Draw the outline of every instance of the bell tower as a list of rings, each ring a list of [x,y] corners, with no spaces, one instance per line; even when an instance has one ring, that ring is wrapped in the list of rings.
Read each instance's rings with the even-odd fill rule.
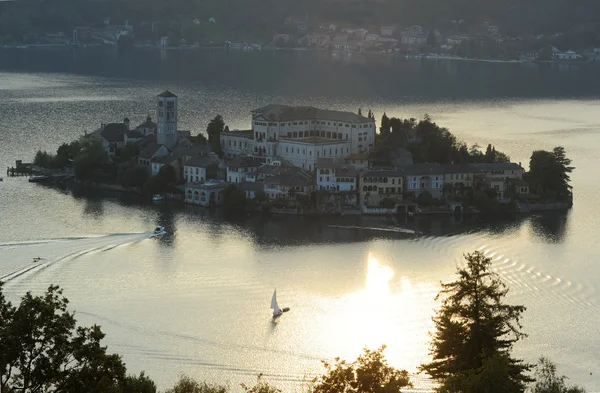
[[[157,96],[157,144],[165,145],[168,149],[172,149],[178,142],[177,123],[177,96],[168,90]]]

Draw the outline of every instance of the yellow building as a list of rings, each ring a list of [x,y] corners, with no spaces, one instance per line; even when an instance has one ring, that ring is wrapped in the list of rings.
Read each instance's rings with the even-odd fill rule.
[[[367,170],[360,174],[359,179],[360,203],[369,206],[379,206],[379,202],[387,198],[398,200],[402,200],[404,189],[403,185],[404,179],[404,175],[402,170]]]

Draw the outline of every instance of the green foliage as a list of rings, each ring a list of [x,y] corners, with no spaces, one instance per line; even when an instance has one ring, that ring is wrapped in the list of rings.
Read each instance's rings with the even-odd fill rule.
[[[428,34],[427,39],[427,45],[431,48],[435,48],[437,44],[437,40],[434,29],[431,29]]]
[[[417,203],[421,206],[429,206],[433,204],[433,198],[432,194],[428,191],[423,191],[418,195],[417,199]]]
[[[141,189],[148,180],[149,176],[147,169],[142,166],[135,164],[127,164],[119,167],[117,175],[117,180],[119,184],[126,188],[130,187],[139,188]]]
[[[119,161],[124,162],[136,161],[139,154],[139,149],[138,145],[130,142],[128,143],[127,143],[123,149],[121,149],[119,157]]]
[[[104,336],[99,327],[95,325],[89,328],[77,327],[73,314],[67,311],[68,301],[57,286],[50,286],[44,296],[34,296],[29,292],[22,297],[19,306],[14,306],[4,298],[0,282],[0,345],[2,352],[0,359],[0,390],[26,393],[59,391],[66,393],[90,392],[95,393],[126,393],[123,389],[126,383],[136,377],[126,378],[126,368],[119,355],[110,355],[100,343]],[[156,390],[146,390],[142,393],[152,393]],[[143,384],[149,385],[147,378]]]
[[[380,206],[384,208],[391,209],[395,208],[396,206],[396,200],[392,198],[383,198],[379,203]]]
[[[98,180],[98,171],[101,171],[108,157],[106,151],[103,146],[101,140],[97,138],[88,137],[81,140],[81,148],[73,162],[73,167],[76,178],[82,180]]]
[[[177,180],[177,172],[175,168],[173,166],[169,165],[163,165],[159,170],[158,174],[157,176],[161,177],[167,184],[170,183],[175,183]]]
[[[387,137],[390,134],[391,128],[390,120],[385,113],[384,113],[381,120],[380,127],[380,136],[383,138]]]
[[[385,346],[381,346],[378,350],[370,350],[365,348],[363,353],[354,362],[349,363],[336,357],[334,364],[323,361],[327,373],[313,379],[312,393],[393,393],[398,393],[403,387],[412,387],[406,370],[398,370],[388,365],[383,353]]]
[[[542,196],[560,201],[566,202],[570,201],[571,191],[570,178],[569,174],[576,168],[570,166],[572,161],[567,158],[564,148],[559,146],[554,148],[552,152],[545,151],[541,150],[533,152],[530,161],[530,170],[526,173],[525,179],[529,184],[532,192]]]
[[[208,384],[206,382],[200,383],[192,378],[188,376],[182,375],[176,383],[173,388],[167,390],[165,393],[227,393],[227,388],[223,386],[218,385]]]
[[[52,168],[53,166],[54,158],[55,157],[45,151],[38,150],[35,156],[33,163],[34,165],[39,166],[43,168]]]
[[[502,303],[508,290],[497,274],[490,271],[492,260],[486,257],[480,251],[465,255],[467,263],[466,267],[457,269],[458,280],[450,283],[442,284],[442,289],[435,300],[442,299],[442,303],[433,320],[436,328],[432,338],[431,348],[432,362],[422,365],[420,368],[440,383],[439,392],[481,392],[475,387],[489,384],[496,386],[504,386],[515,392],[524,392],[525,383],[532,381],[524,373],[531,367],[509,356],[514,343],[524,336],[520,323],[521,315],[525,310],[525,306],[513,306]]]
[[[281,390],[274,387],[270,385],[262,380],[262,374],[259,374],[257,378],[257,382],[255,385],[250,387],[242,383],[241,386],[245,393],[281,393]]]
[[[564,376],[558,376],[557,373],[556,365],[547,358],[541,357],[535,368],[534,378],[535,380],[530,393],[585,393],[585,389],[575,386],[567,387],[565,380],[568,379]]]
[[[144,372],[141,372],[139,376],[131,375],[126,377],[122,384],[122,393],[156,393],[157,390],[156,385],[150,378],[146,376]]]
[[[216,117],[211,120],[207,128],[208,141],[213,151],[214,152],[220,155],[222,154],[222,149],[220,143],[220,134],[225,131],[225,123],[221,115],[217,115]]]

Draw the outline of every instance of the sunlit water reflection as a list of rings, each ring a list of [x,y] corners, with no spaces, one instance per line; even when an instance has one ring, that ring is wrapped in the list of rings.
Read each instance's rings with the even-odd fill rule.
[[[323,95],[309,98],[285,96],[281,101],[350,110],[369,106],[377,113],[417,117],[426,112],[470,143],[492,143],[525,164],[532,149],[563,144],[574,161],[575,208],[567,214],[542,215],[490,225],[451,219],[425,220],[378,218],[309,219],[287,218],[255,219],[243,224],[228,224],[203,209],[139,205],[111,199],[75,197],[66,192],[34,185],[21,178],[5,178],[0,184],[0,273],[10,299],[16,300],[28,289],[39,294],[52,283],[62,285],[81,324],[101,323],[110,350],[122,354],[132,373],[145,369],[161,388],[170,385],[182,371],[198,378],[228,383],[236,389],[239,382],[251,383],[258,372],[285,389],[299,391],[303,382],[322,370],[320,359],[355,358],[363,348],[387,344],[386,355],[393,365],[415,372],[419,364],[428,359],[428,335],[440,281],[450,281],[465,252],[480,250],[494,259],[494,268],[510,286],[509,302],[527,305],[523,323],[529,337],[517,345],[516,354],[531,362],[547,354],[573,382],[600,392],[600,339],[597,333],[600,319],[598,213],[596,202],[600,186],[597,178],[600,114],[596,100],[512,100],[468,102],[398,103],[394,97],[363,102],[355,95],[333,101]],[[50,150],[102,122],[119,120],[125,116],[141,121],[152,108],[152,96],[166,86],[161,83],[65,75],[0,73],[0,99],[4,125],[0,130],[0,163],[6,166],[40,148]],[[233,127],[247,127],[249,109],[275,99],[266,91],[251,95],[247,90],[172,82],[168,86],[181,95],[183,129],[201,130],[215,113],[221,113]],[[273,325],[268,302],[276,286],[280,303],[292,308]],[[150,232],[157,224],[165,227],[170,235],[151,239]],[[432,386],[421,376],[413,375],[420,390]]]

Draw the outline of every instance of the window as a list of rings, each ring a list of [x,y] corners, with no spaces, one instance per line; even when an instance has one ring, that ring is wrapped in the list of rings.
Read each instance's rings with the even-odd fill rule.
[[[391,180],[391,184],[395,184],[395,178],[392,178]]]
[[[348,129],[349,125],[350,124],[345,124],[345,128],[346,126]]]
[[[286,148],[286,153],[290,152],[289,151],[289,149],[287,146]]]

